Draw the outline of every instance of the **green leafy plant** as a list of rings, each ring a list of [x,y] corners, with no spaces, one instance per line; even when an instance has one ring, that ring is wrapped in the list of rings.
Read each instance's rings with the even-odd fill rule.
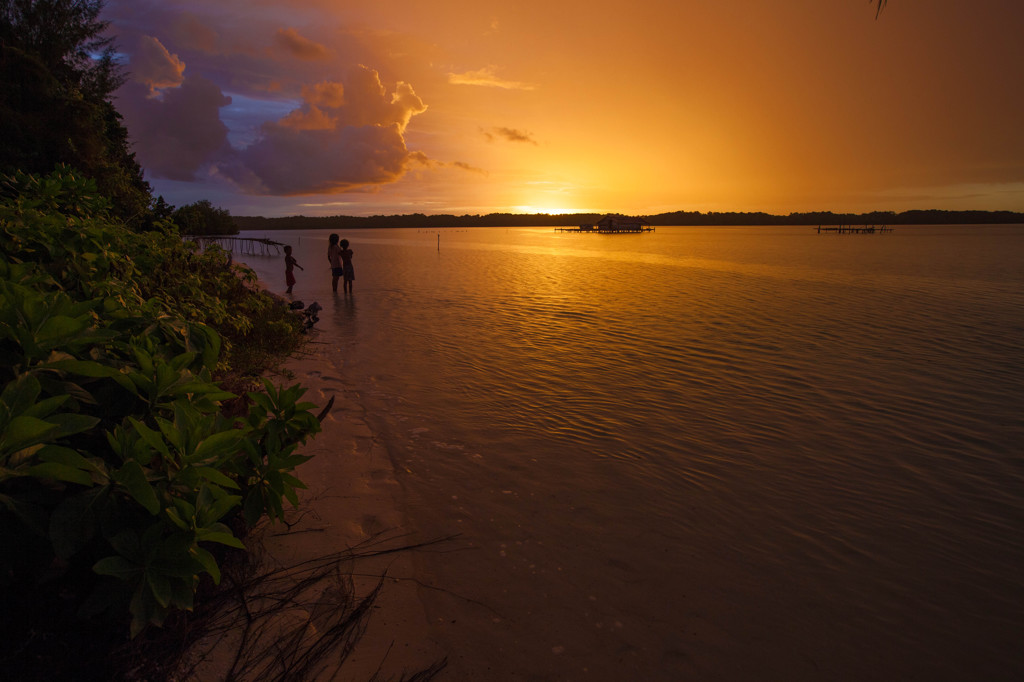
[[[280,519],[284,501],[297,502],[295,468],[309,458],[295,454],[300,443],[320,429],[311,404],[300,402],[302,387],[278,388],[265,381],[265,393],[251,392],[248,414],[234,419],[224,414],[224,403],[237,398],[218,378],[232,375],[230,343],[243,344],[257,324],[252,316],[285,306],[245,287],[247,273],[228,267],[221,252],[199,253],[168,224],[146,233],[135,233],[111,220],[91,184],[62,169],[44,179],[27,176],[6,179],[19,192],[0,201],[0,430],[0,590],[76,585],[82,616],[129,614],[132,637],[149,625],[160,625],[174,610],[191,609],[200,579],[220,580],[219,552],[245,547],[237,531],[263,518]],[[278,328],[282,349],[298,341],[297,324]]]
[[[246,421],[254,434],[259,434],[259,438],[249,438],[242,442],[248,461],[247,481],[244,490],[244,513],[246,521],[252,526],[264,513],[272,519],[281,519],[283,514],[283,499],[298,505],[296,489],[306,488],[291,472],[310,457],[295,454],[295,449],[310,435],[320,431],[319,423],[310,410],[316,406],[312,403],[298,401],[306,390],[299,385],[277,390],[270,381],[264,380],[265,393],[249,393],[252,403]]]

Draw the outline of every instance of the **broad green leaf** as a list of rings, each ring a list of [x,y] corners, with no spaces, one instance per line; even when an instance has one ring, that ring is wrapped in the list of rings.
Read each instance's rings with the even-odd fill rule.
[[[206,523],[210,523],[218,521],[229,511],[240,504],[242,497],[237,495],[231,495],[220,498],[211,506],[204,511],[203,515],[203,519]]]
[[[201,395],[220,395],[224,394],[234,398],[233,394],[224,391],[217,384],[210,382],[195,380],[190,380],[185,382],[175,385],[165,392],[169,395],[184,395],[188,394]]]
[[[25,473],[33,477],[43,479],[54,479],[88,486],[92,484],[92,478],[88,473],[79,469],[53,462],[38,464],[28,468]]]
[[[221,573],[215,557],[207,550],[197,546],[192,549],[195,558],[203,567],[206,572],[211,576],[215,584],[220,584]]]
[[[177,356],[170,361],[170,364],[173,369],[179,372],[186,369],[196,358],[197,354],[193,352],[185,352]]]
[[[109,542],[114,549],[119,554],[141,564],[144,560],[141,544],[137,533],[129,529],[125,529],[108,538]]]
[[[227,476],[221,471],[212,467],[195,467],[194,471],[202,477],[211,482],[232,489],[238,489],[239,485],[233,480]]]
[[[268,412],[274,411],[274,406],[272,400],[267,395],[262,393],[251,392],[247,395],[253,400],[254,404],[264,409]]]
[[[135,355],[138,364],[143,373],[147,374],[152,374],[154,370],[153,365],[152,356],[143,349],[134,343],[132,345],[132,350]]]
[[[104,478],[108,477],[106,467],[100,458],[88,459],[71,448],[54,445],[46,445],[38,452],[38,459],[45,462],[54,462],[81,469],[85,471],[97,474]]]
[[[156,391],[157,395],[162,395],[167,394],[169,389],[182,380],[182,375],[171,366],[166,364],[161,364],[156,367]]]
[[[20,411],[34,404],[41,390],[40,382],[31,374],[24,374],[16,379],[7,383],[0,395],[0,401],[14,409]],[[42,415],[29,415],[33,417]]]
[[[71,359],[73,360],[62,360],[54,362],[49,362],[46,366],[50,368],[74,374],[94,378],[118,378],[121,374],[119,369],[92,361]]]
[[[51,348],[78,335],[88,327],[88,322],[81,320],[61,315],[56,315],[46,320],[35,332],[35,340],[40,348]]]
[[[129,417],[128,420],[139,435],[148,445],[159,452],[166,457],[170,454],[166,443],[159,433],[134,418]]]
[[[215,542],[240,549],[245,549],[244,544],[229,532],[207,532],[201,529],[197,531],[197,538],[201,541]]]
[[[114,472],[113,479],[124,486],[132,497],[147,510],[150,514],[155,515],[159,512],[160,506],[155,490],[149,482],[142,467],[136,461],[128,461],[122,468]]]
[[[47,420],[56,424],[60,427],[54,435],[53,438],[61,438],[90,430],[100,421],[99,418],[86,415],[69,413],[62,413],[49,416]]]
[[[96,574],[111,576],[125,581],[129,581],[138,576],[142,572],[142,567],[120,556],[109,556],[98,561],[94,564],[93,569]]]
[[[222,402],[236,398],[236,394],[226,391],[220,390],[218,386],[218,390],[202,393],[202,397],[209,401]],[[199,395],[197,392],[195,395]]]
[[[45,419],[61,405],[68,400],[70,396],[66,395],[55,396],[36,402],[21,412],[22,416],[27,416]]]
[[[308,488],[302,481],[297,478],[286,473],[281,472],[281,476],[283,481],[288,484],[295,488],[306,489]]]
[[[164,509],[164,511],[168,518],[178,527],[183,530],[188,530],[190,527],[181,517],[176,509],[172,507],[168,507]]]
[[[22,472],[22,467],[27,464],[35,460],[36,454],[46,446],[44,443],[38,443],[9,454],[6,464],[9,469],[13,471]],[[20,472],[15,475],[21,475]]]
[[[240,447],[241,440],[246,437],[247,432],[237,429],[229,429],[229,430],[214,434],[202,440],[188,460],[193,461],[201,461],[216,456],[229,456],[235,454]]]
[[[166,608],[169,604],[171,597],[171,592],[170,581],[164,576],[154,571],[147,571],[146,576],[147,582],[154,597],[161,606]]]
[[[15,412],[29,411],[39,396],[40,389],[39,380],[30,374],[24,374],[13,381],[9,381],[0,394],[0,400]],[[40,417],[45,415],[29,415],[33,417]]]
[[[30,445],[43,441],[58,429],[57,425],[32,417],[19,416],[12,419],[0,435],[0,453],[20,450]]]
[[[157,425],[167,442],[171,444],[176,450],[180,450],[182,446],[182,438],[180,433],[174,424],[164,419],[157,417],[156,419]]]
[[[196,507],[186,500],[178,497],[172,497],[172,503],[183,520],[190,522],[195,518],[196,512]]]

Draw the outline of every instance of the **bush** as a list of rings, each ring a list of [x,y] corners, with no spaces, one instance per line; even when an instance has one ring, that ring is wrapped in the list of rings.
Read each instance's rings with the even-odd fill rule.
[[[201,200],[195,203],[183,206],[175,210],[173,214],[174,220],[184,233],[188,235],[234,235],[239,231],[230,214],[226,209],[214,207],[209,200]]]
[[[295,349],[299,327],[279,302],[246,287],[252,271],[229,267],[222,251],[198,252],[168,223],[144,233],[134,233],[110,218],[108,203],[96,193],[95,185],[62,168],[45,178],[21,175],[6,179],[0,210],[0,591],[76,586],[79,612],[84,618],[103,612],[130,613],[132,637],[150,624],[159,625],[175,609],[190,609],[201,575],[220,581],[216,547],[244,547],[230,525],[239,519],[252,526],[265,514],[280,518],[284,499],[296,503],[296,489],[304,486],[291,472],[307,458],[295,454],[297,447],[320,428],[300,385],[280,390],[264,380],[265,393],[251,393],[248,414],[235,420],[223,415],[222,402],[236,397],[215,380],[241,371],[231,364],[232,349],[249,345],[256,325],[276,324],[280,348]]]

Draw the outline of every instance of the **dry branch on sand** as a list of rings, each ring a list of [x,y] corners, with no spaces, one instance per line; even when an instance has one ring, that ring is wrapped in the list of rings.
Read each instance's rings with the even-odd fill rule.
[[[379,534],[354,547],[286,567],[269,567],[260,553],[250,553],[225,570],[221,587],[197,603],[196,611],[177,629],[147,643],[139,643],[121,652],[130,680],[162,678],[184,682],[214,677],[225,682],[274,680],[280,682],[303,682],[315,679],[333,679],[341,672],[365,633],[375,603],[390,578],[386,573],[377,576],[360,592],[352,569],[361,561],[380,556],[425,548],[445,540],[403,545],[403,536]],[[443,658],[425,668],[396,678],[404,682],[428,682],[448,664]],[[369,682],[384,682],[383,667],[383,659]]]

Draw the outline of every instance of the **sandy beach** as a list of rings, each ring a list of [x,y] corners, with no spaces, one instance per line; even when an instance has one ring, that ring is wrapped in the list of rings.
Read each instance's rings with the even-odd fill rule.
[[[428,638],[427,623],[414,568],[414,550],[405,548],[425,540],[412,535],[403,514],[398,481],[385,449],[368,427],[359,395],[345,389],[325,344],[317,341],[315,330],[303,356],[288,359],[283,374],[269,377],[280,386],[300,383],[308,389],[303,398],[322,408],[334,400],[318,434],[298,451],[313,458],[299,467],[297,475],[309,488],[300,492],[299,508],[287,508],[285,523],[262,523],[246,540],[252,551],[261,558],[259,573],[272,573],[275,596],[249,595],[246,601],[250,611],[253,603],[275,603],[244,654],[260,659],[268,649],[287,649],[285,660],[301,664],[303,647],[314,648],[325,627],[326,610],[349,609],[380,586],[368,617],[352,636],[337,644],[314,669],[311,679],[336,680],[400,679],[442,664],[446,654]],[[200,661],[186,678],[191,680],[224,679],[234,662],[234,679],[265,679],[276,664],[263,661],[239,665],[235,659],[246,623],[242,620],[225,628],[235,631],[201,641],[190,657]],[[297,591],[282,608],[276,595],[304,581],[311,583]],[[310,580],[308,566],[321,575]],[[292,639],[297,636],[303,640],[298,647]],[[354,641],[351,652],[342,651]]]

